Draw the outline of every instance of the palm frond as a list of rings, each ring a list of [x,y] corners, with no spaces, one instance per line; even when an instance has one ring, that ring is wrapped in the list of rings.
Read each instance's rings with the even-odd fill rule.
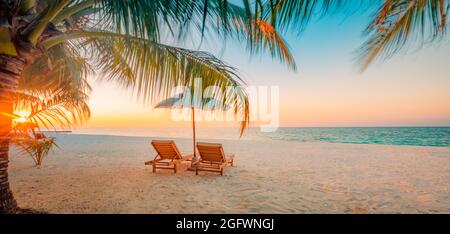
[[[87,81],[88,76],[94,72],[87,60],[79,53],[78,49],[73,47],[70,43],[63,43],[49,49],[32,63],[26,66],[20,81],[19,84],[18,90],[24,92],[38,96],[41,95],[48,95],[54,92],[64,90],[67,92],[75,92],[79,90],[85,93],[89,93],[92,90]]]
[[[159,43],[161,34],[165,32],[170,34],[178,41],[185,41],[188,34],[202,39],[215,38],[214,36],[207,37],[207,35],[218,35],[223,39],[234,38],[245,42],[250,52],[254,54],[267,50],[271,55],[295,70],[296,66],[292,55],[285,41],[270,22],[260,17],[253,11],[224,0],[188,1],[170,1],[164,0],[142,1],[131,1],[99,0],[95,7],[100,10],[99,15],[103,17],[97,20],[94,27],[87,29],[91,31],[111,31],[120,34],[129,35]],[[244,5],[253,5],[247,0],[243,0]]]
[[[34,45],[36,45],[38,41],[42,34],[49,25],[54,18],[58,15],[58,13],[64,9],[64,7],[71,3],[71,0],[55,0],[51,1],[40,1],[46,3],[46,7],[35,16],[32,20],[21,33],[23,35],[28,38],[29,41]]]
[[[165,27],[171,28],[171,25],[175,24],[179,24],[184,20],[189,19],[188,15],[190,10],[194,9],[196,4],[189,1],[167,1],[161,0],[145,1],[123,0],[98,0],[95,6],[101,9],[99,23],[104,30],[110,30],[117,33],[135,36],[157,42],[159,41],[161,29]],[[190,12],[194,14],[196,12]]]
[[[239,40],[246,41],[248,50],[253,54],[257,54],[262,52],[267,51],[271,54],[271,56],[276,58],[283,63],[287,64],[289,68],[295,71],[297,68],[294,58],[291,52],[289,47],[283,38],[279,34],[276,30],[274,26],[268,23],[264,19],[260,18],[253,20],[250,25],[246,23],[241,20],[236,18],[234,22],[237,37]]]
[[[52,38],[48,45],[54,45],[58,40],[65,41],[69,38],[74,42],[78,42],[81,47],[89,48],[92,63],[103,79],[117,82],[124,87],[134,90],[138,98],[145,103],[157,101],[162,98],[168,98],[175,87],[191,84],[196,78],[202,78],[202,91],[210,86],[220,87],[224,92],[216,94],[213,98],[221,100],[224,105],[233,103],[236,107],[236,114],[241,113],[246,122],[241,124],[244,128],[248,123],[249,107],[247,95],[241,87],[245,85],[234,68],[228,65],[206,52],[194,51],[153,42],[135,37],[108,32],[81,32],[68,35],[62,35],[63,38]],[[230,87],[236,87],[227,96],[225,91]]]
[[[20,92],[16,93],[15,110],[27,111],[30,113],[27,117],[28,121],[34,123],[36,127],[40,128],[42,126],[47,129],[61,127],[70,127],[74,125],[79,124],[90,118],[90,110],[87,102],[88,96],[85,94],[80,92],[74,93],[68,93],[62,90],[54,94],[49,97],[35,96]]]
[[[248,115],[248,102],[246,93],[243,90],[244,83],[238,75],[234,68],[226,64],[209,53],[200,51],[194,51],[147,41],[138,38],[128,39],[121,37],[106,37],[91,40],[91,44],[94,52],[95,64],[105,79],[117,81],[125,87],[135,90],[137,97],[146,102],[154,102],[162,98],[168,98],[175,87],[185,85],[193,85],[195,78],[202,78],[202,93],[208,86],[215,86],[219,87],[224,91],[221,93],[217,92],[213,98],[220,100],[223,105],[236,104],[236,116],[240,109],[245,119]],[[234,91],[226,95],[225,90],[230,87],[235,87]],[[242,131],[247,126],[248,119],[242,125]]]
[[[59,126],[64,127],[69,127],[86,121],[90,116],[90,111],[87,103],[91,89],[87,81],[88,74],[92,74],[92,70],[86,59],[79,54],[78,50],[69,43],[63,43],[55,46],[49,49],[32,63],[26,66],[20,81],[14,107],[17,110],[26,111],[30,112],[28,119],[34,123],[37,127],[42,126],[46,128]]]
[[[446,0],[386,0],[379,8],[374,18],[367,28],[366,32],[369,38],[361,48],[361,52],[362,70],[366,69],[372,62],[378,58],[386,58],[391,56],[397,52],[410,42],[413,44],[416,42],[422,42],[420,44],[438,39],[445,35],[448,22],[447,16],[450,6],[450,2]]]
[[[55,138],[50,138],[38,139],[35,137],[30,136],[29,138],[18,139],[14,138],[13,137],[12,143],[18,146],[22,151],[22,153],[29,155],[33,160],[34,161],[36,166],[38,166],[42,165],[44,159],[50,152],[54,147],[58,147],[58,146],[55,142]]]
[[[273,0],[271,1],[266,1],[264,5],[261,13],[265,19],[266,19],[273,25],[278,28],[283,29],[293,28],[302,30],[309,22],[313,16],[322,16],[328,13],[346,6],[350,4],[362,4],[363,0]]]

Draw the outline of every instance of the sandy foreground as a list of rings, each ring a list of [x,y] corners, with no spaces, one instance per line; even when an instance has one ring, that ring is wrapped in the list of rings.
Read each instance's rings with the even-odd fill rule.
[[[213,173],[203,172],[198,176],[189,171],[174,174],[168,171],[152,172],[150,167],[144,165],[144,161],[152,159],[156,153],[148,146],[151,138],[83,135],[57,135],[57,142],[61,149],[55,149],[46,159],[42,167],[35,167],[31,158],[12,150],[9,175],[13,191],[20,206],[45,210],[52,213],[324,213],[450,213],[450,148],[318,143],[248,140],[210,140],[223,143],[226,151],[236,153],[235,167],[227,167],[223,177]],[[188,152],[192,148],[190,139],[176,139],[180,150]]]

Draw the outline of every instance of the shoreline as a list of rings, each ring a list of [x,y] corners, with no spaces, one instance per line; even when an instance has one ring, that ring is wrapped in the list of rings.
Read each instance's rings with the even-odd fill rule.
[[[235,139],[205,138],[197,137],[197,141],[217,142],[226,141],[263,141],[284,142],[288,142],[308,144],[334,144],[366,146],[381,146],[404,147],[414,147],[437,148],[450,148],[450,146],[437,146],[415,145],[411,145],[403,144],[405,145],[395,144],[371,143],[352,143],[338,142],[316,141],[306,141],[274,139],[270,138],[260,138],[244,139],[246,138],[239,139]],[[157,139],[168,140],[183,140],[192,141],[192,137],[169,137],[147,136],[120,135],[110,134],[99,134],[79,133],[69,132],[71,133],[60,132],[56,133],[56,135],[65,135],[82,136],[105,137],[133,138]]]

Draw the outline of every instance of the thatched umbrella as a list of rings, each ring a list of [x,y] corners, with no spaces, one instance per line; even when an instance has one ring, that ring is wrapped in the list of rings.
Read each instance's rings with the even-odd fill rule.
[[[228,110],[228,106],[222,104],[218,101],[212,98],[204,98],[197,101],[190,98],[188,94],[187,96],[181,94],[176,96],[166,99],[158,103],[154,108],[165,108],[169,109],[176,108],[190,108],[192,115],[192,121],[193,143],[193,147],[194,157],[193,161],[198,160],[195,148],[196,140],[195,114],[195,109],[206,110],[215,110],[219,108],[224,111]]]

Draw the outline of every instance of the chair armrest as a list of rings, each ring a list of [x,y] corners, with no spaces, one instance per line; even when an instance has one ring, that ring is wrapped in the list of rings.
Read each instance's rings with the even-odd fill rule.
[[[157,159],[159,155],[158,153],[153,160],[147,161],[143,164],[148,165],[149,165],[156,161],[157,161]]]

